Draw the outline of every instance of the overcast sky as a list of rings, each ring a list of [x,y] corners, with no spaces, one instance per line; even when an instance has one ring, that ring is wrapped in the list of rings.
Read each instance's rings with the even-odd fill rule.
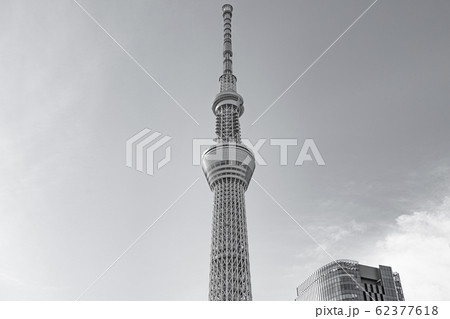
[[[210,105],[219,88],[218,78],[222,70],[222,1],[79,0],[79,4],[133,57],[134,61],[73,1],[10,1],[0,1],[0,230],[0,300],[74,300],[84,292],[82,300],[206,300],[208,295],[209,257],[213,198],[200,167],[192,165],[192,138],[214,138],[214,118]],[[449,300],[448,270],[450,266],[450,37],[450,1],[379,0],[253,126],[260,114],[314,62],[374,1],[370,0],[304,0],[300,1],[233,1],[233,33],[234,69],[246,109],[241,119],[242,135],[254,143],[261,138],[295,138],[300,146],[290,146],[287,166],[279,166],[279,149],[266,141],[260,152],[268,164],[256,168],[254,178],[270,195],[252,181],[246,195],[253,300],[294,300],[296,286],[332,257],[353,259],[367,265],[388,265],[401,274],[406,300]],[[146,127],[171,137],[172,161],[151,176],[125,166],[125,141]],[[294,165],[304,139],[313,138],[327,165],[321,167],[310,161],[299,167]],[[162,218],[90,288],[91,284],[169,207]],[[136,61],[161,84],[198,123],[189,116],[137,65]],[[285,212],[300,223],[328,253],[324,252]],[[196,179],[200,178],[174,205],[170,206]]]

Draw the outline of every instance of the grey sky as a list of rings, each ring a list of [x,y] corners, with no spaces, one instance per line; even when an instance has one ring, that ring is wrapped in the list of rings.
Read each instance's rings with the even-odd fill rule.
[[[199,127],[71,0],[61,1],[1,1],[0,6],[0,271],[0,300],[71,300],[77,298],[198,176],[199,180],[121,260],[82,297],[87,300],[207,300],[213,198],[200,167],[192,165],[192,138],[214,138],[213,96],[219,91],[218,78],[221,72],[222,26],[221,1],[79,1],[111,35],[194,116]],[[450,289],[437,279],[450,268],[449,232],[450,123],[450,38],[449,1],[379,0],[255,125],[251,123],[373,2],[360,0],[310,1],[234,1],[233,30],[234,70],[246,109],[241,119],[242,135],[255,142],[260,138],[313,138],[323,155],[326,167],[309,163],[293,166],[301,146],[290,148],[289,166],[278,166],[279,149],[266,143],[260,151],[269,165],[257,167],[254,176],[334,257],[354,259],[371,265],[388,264],[401,275],[407,300],[450,299]],[[253,300],[294,300],[296,286],[314,270],[330,260],[254,182],[246,194]],[[146,127],[171,136],[172,161],[152,177],[125,166],[125,140]]]

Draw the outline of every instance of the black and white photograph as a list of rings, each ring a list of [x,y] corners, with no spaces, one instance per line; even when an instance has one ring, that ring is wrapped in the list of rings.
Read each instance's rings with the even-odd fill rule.
[[[185,316],[198,318],[226,315],[238,318],[264,315],[299,318],[396,316],[450,318],[450,42],[450,0],[341,0],[219,1],[195,0],[0,0],[0,317],[5,318],[61,318],[98,317],[98,310],[106,317],[150,318],[152,306],[167,318]],[[207,301],[258,301],[253,303],[219,305]],[[131,312],[129,301],[138,301],[143,310]],[[249,313],[232,314],[240,307]]]

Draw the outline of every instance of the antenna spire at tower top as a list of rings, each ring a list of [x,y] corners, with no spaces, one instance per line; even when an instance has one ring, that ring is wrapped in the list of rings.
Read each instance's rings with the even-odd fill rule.
[[[224,33],[223,54],[223,74],[232,74],[232,58],[233,52],[232,52],[231,29],[231,21],[233,6],[226,4],[222,7],[224,24],[223,29]]]
[[[224,34],[223,47],[223,74],[220,79],[221,91],[236,91],[236,79],[233,74],[232,61],[233,52],[232,51],[231,28],[231,21],[233,8],[230,4],[226,4],[222,6],[223,16],[223,23],[224,21],[223,30]]]

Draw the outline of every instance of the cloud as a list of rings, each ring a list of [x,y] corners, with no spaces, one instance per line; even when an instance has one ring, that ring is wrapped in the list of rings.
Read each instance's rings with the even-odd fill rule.
[[[450,265],[450,197],[446,197],[441,205],[432,210],[411,213],[399,216],[392,230],[381,240],[377,242],[375,251],[369,258],[374,265],[383,263],[392,267],[394,271],[398,271],[401,278],[406,300],[450,300],[450,287],[447,282]]]
[[[365,224],[359,223],[352,219],[351,221],[343,223],[339,225],[315,226],[308,227],[311,234],[316,238],[323,248],[327,249],[325,248],[332,246],[338,242],[352,237],[365,231],[367,227]]]

